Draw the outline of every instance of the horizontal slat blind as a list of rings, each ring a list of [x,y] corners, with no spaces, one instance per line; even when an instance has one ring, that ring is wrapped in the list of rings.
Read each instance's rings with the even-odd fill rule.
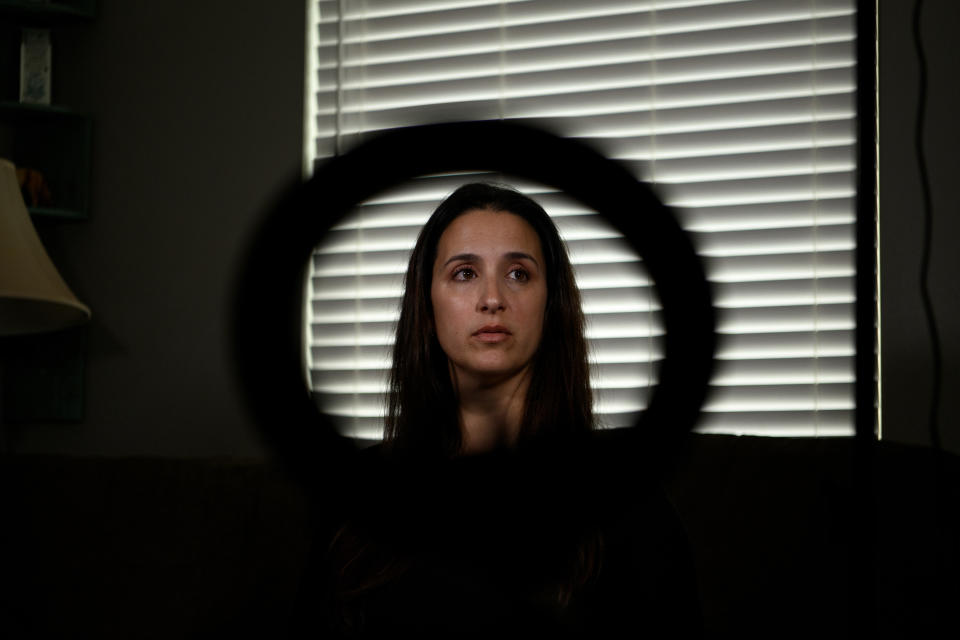
[[[674,1],[580,0],[366,0],[362,2],[323,0],[318,3],[317,43],[309,85],[315,92],[310,120],[314,159],[334,155],[379,129],[451,119],[546,119],[566,135],[583,139],[630,167],[673,206],[706,262],[720,312],[719,365],[699,431],[777,435],[852,435],[854,330],[855,20],[853,0]],[[340,418],[345,433],[376,438],[382,429],[383,393],[406,261],[419,229],[440,200],[463,182],[479,179],[506,180],[537,199],[553,215],[571,252],[588,319],[593,384],[602,425],[628,425],[643,408],[661,356],[659,302],[639,258],[599,216],[544,186],[504,176],[459,175],[424,176],[364,204],[317,248],[312,263],[308,317],[310,384],[327,412]]]

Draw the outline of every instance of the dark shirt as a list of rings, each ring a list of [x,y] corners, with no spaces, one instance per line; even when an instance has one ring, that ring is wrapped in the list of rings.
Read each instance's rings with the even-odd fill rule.
[[[446,483],[455,483],[454,500],[439,500],[428,512],[387,509],[386,516],[351,521],[345,530],[335,516],[318,536],[313,561],[307,569],[293,619],[293,637],[378,637],[406,632],[431,635],[493,637],[506,633],[529,632],[538,636],[614,637],[699,637],[702,625],[695,580],[687,541],[677,514],[655,482],[635,479],[629,487],[599,486],[606,479],[599,474],[572,491],[569,476],[524,462],[521,473],[508,455],[477,456]],[[578,553],[601,548],[594,578],[575,590],[566,605],[557,597],[576,572]],[[361,594],[344,598],[338,586],[367,586]],[[348,560],[345,582],[337,582],[336,575]],[[337,535],[337,543],[330,552],[330,540]]]

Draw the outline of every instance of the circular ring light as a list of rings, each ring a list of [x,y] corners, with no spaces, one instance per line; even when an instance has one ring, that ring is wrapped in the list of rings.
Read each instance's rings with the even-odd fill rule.
[[[332,423],[317,408],[303,382],[302,339],[303,270],[313,250],[329,230],[360,203],[411,178],[442,172],[475,170],[500,172],[540,182],[559,190],[605,217],[636,250],[656,285],[662,305],[665,356],[648,406],[632,428],[618,429],[618,441],[604,465],[635,467],[640,459],[655,465],[669,459],[680,439],[694,425],[707,392],[715,348],[714,315],[709,284],[692,243],[667,207],[625,168],[582,143],[535,128],[508,122],[488,121],[415,126],[388,131],[323,164],[308,181],[292,186],[258,229],[242,268],[235,292],[234,347],[242,391],[265,438],[293,474],[308,488],[321,491],[325,500],[346,497],[347,490],[329,490],[347,478],[378,482],[376,469],[364,468],[353,441],[339,435]]]

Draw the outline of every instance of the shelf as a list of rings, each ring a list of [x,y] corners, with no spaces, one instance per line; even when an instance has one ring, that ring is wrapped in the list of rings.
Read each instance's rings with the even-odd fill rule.
[[[0,0],[0,20],[12,21],[25,26],[51,26],[91,20],[96,14],[96,0],[82,0],[51,2],[40,2],[29,0]]]
[[[66,107],[25,103],[10,101],[0,101],[0,118],[21,121],[37,120],[47,118],[71,117],[80,118],[88,118],[88,115]]]
[[[92,119],[89,115],[59,106],[24,104],[16,101],[19,95],[21,28],[68,29],[90,22],[96,15],[96,0],[0,0],[0,157],[7,158],[19,168],[35,169],[40,175],[51,196],[42,198],[42,206],[27,207],[35,223],[83,220],[88,217],[91,165]],[[86,326],[49,334],[0,338],[0,349],[5,376],[0,389],[0,422],[17,423],[82,421],[84,416],[84,366],[86,349]],[[59,55],[70,56],[69,51],[54,51],[54,62]]]
[[[28,207],[28,210],[31,215],[38,219],[77,220],[84,220],[89,217],[86,213],[78,210],[61,208],[45,207]]]
[[[1,421],[10,424],[49,423],[66,423],[83,421],[84,415],[84,381],[88,328],[81,326],[50,333],[0,337],[0,352],[3,356],[4,378],[0,391]]]
[[[0,102],[0,156],[9,159],[19,168],[34,169],[42,175],[51,193],[51,201],[29,208],[37,217],[79,220],[88,218],[89,203],[90,155],[92,135],[92,119],[87,115],[63,107]]]

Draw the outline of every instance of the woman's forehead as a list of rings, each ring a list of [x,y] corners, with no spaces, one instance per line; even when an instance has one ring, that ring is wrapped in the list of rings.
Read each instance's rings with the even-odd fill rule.
[[[459,254],[472,254],[482,258],[497,257],[507,257],[520,258],[520,253],[529,256],[539,264],[543,263],[542,250],[539,236],[531,225],[521,217],[508,211],[494,211],[487,209],[473,209],[459,216],[444,230],[439,239],[437,251],[437,260],[442,263]]]

